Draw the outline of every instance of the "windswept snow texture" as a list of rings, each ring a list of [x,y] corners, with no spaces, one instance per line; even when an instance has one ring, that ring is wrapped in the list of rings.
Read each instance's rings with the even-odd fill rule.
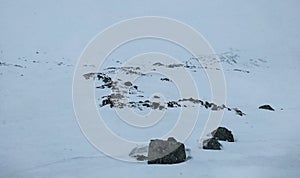
[[[109,1],[105,2],[93,0],[81,1],[40,1],[36,0],[20,1],[2,0],[0,8],[0,129],[0,177],[20,178],[75,177],[175,177],[291,177],[299,177],[300,173],[300,117],[300,80],[300,20],[299,1],[260,0],[244,1],[235,0],[207,1],[129,1]],[[220,58],[226,79],[227,91],[227,100],[224,105],[241,109],[246,115],[241,117],[232,112],[226,112],[221,125],[231,130],[236,142],[221,142],[224,149],[217,151],[199,149],[199,139],[210,110],[200,109],[199,119],[191,135],[184,143],[190,151],[191,160],[175,165],[148,165],[144,162],[129,163],[116,160],[104,155],[92,146],[83,135],[76,121],[72,100],[72,82],[74,70],[80,55],[89,41],[98,33],[118,21],[145,15],[165,16],[184,22],[199,31],[211,44]],[[109,56],[100,70],[90,72],[100,72],[109,67],[119,67],[131,57],[144,52],[156,51],[165,53],[190,66],[198,64],[188,52],[169,42],[151,39],[131,41],[117,49]],[[158,138],[172,128],[180,111],[179,107],[168,111],[162,121],[150,128],[138,128],[127,125],[118,118],[110,107],[99,107],[99,112],[104,115],[108,126],[118,135],[129,140],[142,141]],[[158,92],[164,94],[168,101],[181,99],[175,86],[166,76],[154,75],[150,77],[146,76],[138,79],[135,85],[146,90],[141,100],[147,100],[148,94]],[[203,69],[190,67],[189,71],[197,84],[200,98],[209,102],[211,98],[209,83]],[[265,104],[271,105],[275,111],[262,110],[257,108]],[[203,62],[208,67],[214,60],[206,56]],[[104,93],[96,93],[97,97],[101,97]],[[147,111],[135,111],[147,115]]]

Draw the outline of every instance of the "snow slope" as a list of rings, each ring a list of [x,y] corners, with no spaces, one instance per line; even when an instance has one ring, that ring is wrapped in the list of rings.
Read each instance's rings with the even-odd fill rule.
[[[107,2],[91,1],[50,1],[46,2],[30,0],[31,1],[2,1],[0,9],[0,102],[0,177],[141,177],[152,177],[156,176],[175,177],[298,177],[300,164],[300,140],[298,136],[299,114],[299,91],[300,45],[299,5],[298,1],[277,1],[257,0],[249,2],[231,1],[193,1],[188,3],[176,1],[152,1],[143,3],[139,1],[111,1]],[[219,55],[229,51],[239,55],[236,65],[222,63],[227,83],[227,104],[242,110],[247,115],[240,117],[231,112],[226,112],[221,125],[231,129],[237,141],[233,143],[223,143],[223,151],[207,151],[198,148],[198,140],[205,122],[200,119],[191,135],[185,143],[191,150],[192,159],[184,163],[176,165],[148,165],[144,163],[131,163],[119,161],[106,156],[89,144],[78,126],[73,109],[72,96],[72,85],[73,73],[78,59],[86,44],[100,31],[121,20],[144,15],[165,16],[179,20],[190,25],[199,31],[211,44]],[[145,41],[129,44],[112,55],[106,66],[117,65],[116,60],[124,60],[133,55],[151,50],[161,51],[187,61],[191,56],[164,42]],[[121,136],[131,139],[143,140],[159,136],[173,124],[172,117],[178,114],[178,109],[166,116],[169,120],[148,130],[131,128],[114,118],[107,120],[112,128]],[[206,100],[210,100],[210,92],[205,74],[201,70],[192,74],[201,89],[200,96]],[[259,110],[259,106],[266,103],[275,107],[275,112]],[[206,118],[208,114],[207,110],[201,109],[199,118]],[[109,115],[110,108],[99,108],[99,112]],[[147,86],[148,81],[140,80],[138,84]],[[246,70],[250,73],[235,71],[235,69]],[[153,91],[158,86],[153,85]],[[172,96],[177,96],[175,91]]]

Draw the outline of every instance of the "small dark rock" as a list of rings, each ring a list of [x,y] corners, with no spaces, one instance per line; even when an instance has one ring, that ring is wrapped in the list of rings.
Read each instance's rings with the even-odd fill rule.
[[[110,105],[111,109],[114,105],[113,101],[109,98],[107,99],[106,99],[102,101],[102,105],[99,105],[102,107],[106,105]]]
[[[126,86],[132,86],[132,83],[128,81],[123,84]]]
[[[236,113],[236,114],[240,116],[247,115],[241,111],[241,110],[236,108],[232,108]]]
[[[167,107],[173,108],[174,107],[181,107],[181,105],[177,102],[173,101],[169,101],[167,104]]]
[[[213,104],[206,101],[204,105],[206,109],[211,107],[212,105]]]
[[[204,140],[203,143],[203,149],[217,150],[221,150],[222,146],[218,141],[218,140],[214,138],[209,138],[211,139]]]
[[[174,138],[170,137],[167,141],[163,140],[155,139],[157,140],[151,140],[150,145],[149,143],[148,158],[148,164],[173,164],[180,163],[186,161],[186,156],[185,147],[183,143],[177,142]]]
[[[162,78],[159,80],[164,81],[170,81],[170,79],[168,78]]]
[[[160,105],[160,103],[156,102],[152,102],[151,107],[153,109],[158,109]]]
[[[215,111],[219,110],[219,108],[216,104],[212,103],[212,107],[211,110]]]
[[[234,138],[231,132],[231,131],[224,127],[220,127],[218,128],[211,133],[213,137],[214,138],[218,140],[232,142],[234,142]]]
[[[142,106],[149,107],[150,107],[150,104],[146,103],[143,103]]]
[[[258,108],[260,109],[266,109],[264,110],[276,111],[269,105],[263,105]]]

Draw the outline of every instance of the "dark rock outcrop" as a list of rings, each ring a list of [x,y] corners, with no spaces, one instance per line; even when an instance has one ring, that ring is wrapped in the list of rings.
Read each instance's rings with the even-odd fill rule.
[[[258,108],[260,109],[266,109],[264,110],[276,111],[269,105],[263,105]]]
[[[211,133],[213,137],[214,138],[218,140],[232,142],[234,142],[234,138],[232,133],[231,132],[231,131],[224,127],[219,127]]]
[[[221,150],[222,146],[218,141],[218,140],[214,138],[209,138],[211,139],[204,140],[203,143],[203,149],[217,150]]]
[[[185,147],[183,143],[178,142],[172,137],[171,137],[167,139],[169,140],[161,140],[157,139],[155,140],[151,140],[148,151],[148,164],[173,164],[180,163],[186,161],[186,156]]]

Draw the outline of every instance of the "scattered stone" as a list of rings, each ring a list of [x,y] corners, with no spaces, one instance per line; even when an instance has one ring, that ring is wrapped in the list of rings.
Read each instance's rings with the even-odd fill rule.
[[[23,67],[22,65],[15,64],[14,67],[24,68]]]
[[[216,111],[220,110],[219,109],[219,108],[216,104],[212,103],[212,107],[211,110]]]
[[[159,80],[164,81],[170,81],[170,79],[168,78],[162,78]]]
[[[209,138],[211,139],[204,140],[203,143],[203,149],[216,150],[221,150],[222,146],[218,141],[218,140],[214,138]]]
[[[156,102],[152,102],[151,107],[151,108],[156,109],[158,109],[160,105],[160,103]]]
[[[172,137],[171,137],[167,139],[169,140],[161,140],[157,139],[155,140],[151,140],[150,145],[149,143],[148,158],[148,164],[173,164],[180,163],[186,161],[186,156],[185,147],[183,143],[178,142]]]
[[[159,62],[157,62],[152,65],[154,66],[163,66],[165,65]]]
[[[231,109],[235,111],[237,115],[242,116],[247,114],[244,113],[240,110],[236,108],[233,108]]]
[[[232,142],[234,142],[234,138],[231,132],[231,131],[224,127],[218,127],[217,129],[212,132],[211,133],[213,137],[214,138],[218,140]]]
[[[156,95],[154,95],[153,98],[159,99],[160,97]]]
[[[263,105],[258,108],[260,109],[266,109],[264,110],[276,111],[269,105]]]
[[[132,86],[132,83],[128,81],[124,83],[124,85],[130,87],[128,86]]]
[[[165,109],[165,107],[160,105],[159,108],[159,110],[161,110]]]

